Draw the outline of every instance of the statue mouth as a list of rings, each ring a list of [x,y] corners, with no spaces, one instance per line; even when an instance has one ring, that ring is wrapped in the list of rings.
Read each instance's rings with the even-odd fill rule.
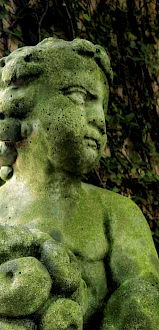
[[[97,139],[96,139],[92,137],[86,136],[83,138],[87,141],[87,145],[92,148],[95,149],[99,149],[100,147],[100,145]]]

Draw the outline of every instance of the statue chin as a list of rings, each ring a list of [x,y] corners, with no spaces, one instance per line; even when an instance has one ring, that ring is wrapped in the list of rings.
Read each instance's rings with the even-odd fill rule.
[[[70,172],[80,176],[80,175],[84,175],[88,173],[98,164],[100,156],[99,158],[93,159],[90,158],[88,161],[88,158],[86,163],[84,163],[84,161],[79,164],[76,165],[76,168],[75,165],[70,168]]]
[[[63,160],[57,162],[60,164],[60,170],[66,172],[71,173],[76,176],[82,176],[88,173],[99,163],[99,159],[101,158],[101,153],[99,154],[98,152],[98,154],[91,151],[86,153],[83,151],[83,156],[81,153],[81,157],[70,157],[70,155],[68,155],[68,157]],[[56,166],[54,160],[50,162],[53,163],[54,161],[55,167],[55,168],[59,169],[59,166]]]

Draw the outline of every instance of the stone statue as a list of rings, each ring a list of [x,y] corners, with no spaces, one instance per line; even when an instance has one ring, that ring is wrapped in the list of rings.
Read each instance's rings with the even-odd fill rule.
[[[98,162],[103,152],[106,143],[105,114],[108,105],[109,83],[113,77],[109,60],[103,48],[85,40],[76,39],[70,42],[51,38],[47,38],[34,47],[25,47],[18,49],[0,61],[0,152],[1,176],[6,182],[0,189],[0,329],[7,330],[122,330],[159,330],[159,267],[157,255],[147,223],[138,207],[129,199],[113,192],[80,182],[83,174],[88,173]]]

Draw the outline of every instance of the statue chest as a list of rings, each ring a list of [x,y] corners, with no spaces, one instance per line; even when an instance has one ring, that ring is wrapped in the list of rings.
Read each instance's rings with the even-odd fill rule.
[[[107,232],[106,234],[104,224],[105,218],[105,210],[103,209],[99,194],[96,193],[96,189],[92,189],[90,190],[84,186],[76,196],[72,195],[66,197],[55,194],[38,195],[37,198],[33,198],[24,190],[16,189],[15,194],[12,191],[14,187],[1,190],[1,197],[0,199],[2,202],[0,206],[0,223],[11,225],[27,225],[28,228],[38,229],[43,232],[47,233],[57,241],[66,244],[67,247],[71,249],[73,253],[83,259],[90,261],[96,261],[103,260],[107,253],[108,247]]]
[[[57,241],[65,244],[73,253],[81,258],[86,260],[91,261],[103,260],[108,250],[108,242],[105,233],[105,229],[103,223],[103,216],[99,210],[94,211],[88,207],[87,211],[81,208],[73,209],[70,205],[66,210],[62,208],[59,211],[59,207],[55,208],[49,213],[49,209],[44,215],[42,212],[38,216],[34,215],[26,225],[30,228],[36,228],[44,232],[47,232],[53,238]]]
[[[38,200],[32,203],[28,203],[25,199],[21,199],[21,202],[14,202],[14,206],[8,202],[7,198],[3,200],[3,205],[1,205],[0,223],[14,226],[26,226],[30,229],[37,229],[48,234],[58,242],[65,244],[77,257],[80,267],[82,277],[87,286],[88,294],[89,308],[86,316],[86,319],[90,317],[103,302],[107,293],[107,282],[104,263],[104,258],[107,254],[108,250],[108,242],[105,231],[104,224],[104,216],[100,201],[98,203],[98,199],[88,198],[85,195],[85,198],[78,201],[68,200],[62,202],[47,200]]]
[[[0,223],[14,225],[27,225],[28,228],[38,229],[49,234],[56,240],[65,244],[78,256],[90,261],[102,260],[108,252],[108,242],[106,236],[104,225],[104,216],[100,204],[98,206],[98,201],[88,200],[76,202],[72,201],[66,201],[62,203],[57,201],[40,200],[35,203],[31,203],[28,205],[21,203],[15,203],[13,207],[8,204],[7,208],[3,208],[4,212],[0,218]]]

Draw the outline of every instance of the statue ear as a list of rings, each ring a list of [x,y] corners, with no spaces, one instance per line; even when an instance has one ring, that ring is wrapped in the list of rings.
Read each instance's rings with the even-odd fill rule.
[[[2,166],[0,170],[0,178],[4,181],[6,181],[10,179],[13,175],[13,170],[12,166]]]

